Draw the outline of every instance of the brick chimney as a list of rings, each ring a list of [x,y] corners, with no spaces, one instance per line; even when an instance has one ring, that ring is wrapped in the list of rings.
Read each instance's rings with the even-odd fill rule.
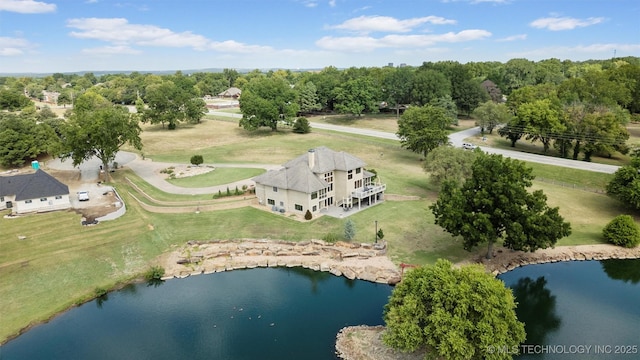
[[[315,165],[315,151],[314,149],[310,149],[309,151],[308,149],[308,164],[310,169],[313,169]]]

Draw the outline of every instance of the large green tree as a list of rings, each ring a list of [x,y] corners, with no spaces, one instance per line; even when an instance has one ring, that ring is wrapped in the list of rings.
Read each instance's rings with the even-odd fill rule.
[[[607,186],[607,193],[616,198],[630,207],[637,210],[640,209],[640,157],[633,157],[630,165],[627,165],[620,168],[615,172],[614,177]]]
[[[461,186],[472,174],[472,165],[481,150],[470,151],[450,146],[440,146],[429,152],[425,159],[423,167],[425,171],[429,174],[430,180],[438,186],[448,180],[453,181]]]
[[[145,91],[144,102],[146,106],[141,106],[138,102],[137,109],[143,122],[149,122],[153,124],[160,123],[163,127],[166,123],[169,130],[174,130],[179,122],[186,121],[190,123],[199,123],[201,119],[207,111],[206,105],[203,99],[197,97],[189,91],[184,89],[190,82],[183,81],[185,77],[181,76],[174,76],[174,80],[183,82],[177,84],[170,80],[163,80],[158,83],[154,83],[146,87]]]
[[[67,123],[62,129],[64,147],[61,154],[61,158],[72,158],[74,167],[95,156],[102,162],[106,180],[108,179],[109,165],[115,158],[116,154],[123,145],[128,144],[139,150],[143,147],[140,137],[141,129],[138,124],[138,118],[136,114],[131,114],[126,107],[109,105],[99,105],[94,108],[82,110],[74,109]]]
[[[395,288],[384,311],[386,330],[383,335],[383,341],[389,346],[408,352],[426,348],[426,358],[449,359],[511,359],[511,354],[506,351],[493,351],[498,344],[503,349],[517,349],[519,344],[525,340],[524,324],[517,320],[515,311],[516,305],[512,293],[502,282],[486,272],[481,265],[469,265],[458,268],[448,261],[440,259],[432,266],[421,267],[408,271],[401,282]]]
[[[243,116],[239,123],[240,126],[248,130],[254,130],[263,126],[271,128],[272,131],[277,131],[278,123],[283,122],[288,124],[292,123],[298,111],[299,107],[296,101],[296,93],[291,87],[287,81],[279,77],[255,77],[244,87],[242,95],[239,100],[241,112]]]
[[[441,98],[447,96],[451,96],[451,83],[442,72],[431,69],[417,70],[412,77],[410,94],[412,103],[420,106],[428,104],[434,99]]]
[[[379,111],[379,103],[381,96],[380,86],[379,88],[370,76],[365,76],[347,81],[334,90],[335,98],[334,108],[338,113],[350,114],[360,116],[364,113],[375,113]]]
[[[452,122],[444,109],[436,106],[428,105],[421,107],[412,107],[406,110],[402,116],[398,121],[398,130],[397,134],[401,142],[401,146],[417,153],[421,153],[424,157],[432,150],[440,146],[448,143],[447,129]]]
[[[494,129],[500,124],[507,124],[511,119],[513,117],[506,105],[503,103],[496,103],[490,100],[491,101],[484,102],[473,111],[473,115],[476,119],[476,124],[480,126],[482,134],[486,131],[488,131],[490,135]]]
[[[46,121],[37,121],[34,117],[23,114],[4,113],[0,113],[0,165],[5,166],[21,166],[28,160],[36,159],[39,155],[52,152],[57,147],[58,141],[54,128]]]
[[[502,239],[505,247],[515,250],[531,251],[552,246],[561,238],[571,234],[570,225],[559,215],[558,208],[550,208],[546,202],[546,197],[540,189],[531,193],[526,190],[531,186],[533,178],[532,169],[525,166],[524,162],[492,154],[481,153],[475,160],[472,166],[472,175],[461,187],[452,181],[444,182],[437,201],[430,207],[435,215],[435,222],[454,236],[462,236],[466,250],[484,243],[488,244],[487,258],[493,257],[493,244]]]

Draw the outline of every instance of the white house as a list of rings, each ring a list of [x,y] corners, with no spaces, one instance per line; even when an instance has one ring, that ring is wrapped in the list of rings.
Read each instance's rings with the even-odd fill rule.
[[[364,169],[365,164],[361,159],[344,152],[337,152],[325,147],[318,147],[284,164],[282,169],[269,171],[252,179],[256,183],[255,190],[260,204],[271,207],[274,211],[289,212],[305,214],[308,209],[311,213],[317,213],[321,210],[333,206],[351,207],[355,206],[359,207],[363,204],[373,204],[383,199],[386,185],[372,182],[374,174]]]
[[[68,186],[62,183],[39,168],[35,173],[23,174],[11,176],[0,176],[0,211],[9,208],[16,214],[39,212],[67,209],[71,207]]]

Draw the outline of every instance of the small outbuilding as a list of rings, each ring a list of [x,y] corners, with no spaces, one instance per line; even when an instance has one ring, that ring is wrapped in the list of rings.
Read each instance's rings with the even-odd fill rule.
[[[18,214],[62,210],[71,208],[70,196],[68,186],[53,177],[41,169],[37,169],[34,173],[14,175],[12,176],[0,176],[0,210],[11,209],[13,214]]]
[[[229,98],[238,99],[240,96],[242,91],[238,88],[234,87],[231,87],[226,90],[218,94],[219,97],[225,98]]]

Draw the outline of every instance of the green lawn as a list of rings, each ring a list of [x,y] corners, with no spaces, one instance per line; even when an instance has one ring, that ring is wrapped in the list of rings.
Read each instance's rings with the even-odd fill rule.
[[[113,180],[127,205],[127,214],[120,219],[89,227],[80,226],[80,215],[70,212],[58,212],[8,219],[0,217],[1,236],[0,253],[0,340],[5,340],[29,324],[45,320],[68,307],[92,297],[97,287],[110,288],[139,276],[157,256],[192,240],[263,238],[292,240],[321,239],[329,233],[343,235],[345,219],[322,217],[307,223],[298,222],[282,215],[249,207],[225,211],[175,214],[161,214],[144,211],[129,194],[142,198],[134,186],[125,181],[126,177],[157,201],[187,202],[211,200],[212,195],[174,195],[161,192],[128,171],[115,171]],[[397,263],[428,264],[442,256],[456,262],[482,252],[484,247],[469,253],[462,249],[461,241],[452,237],[433,224],[433,216],[427,207],[436,196],[435,189],[422,169],[421,156],[402,149],[395,143],[384,140],[319,131],[304,135],[293,134],[288,130],[276,132],[267,131],[245,132],[235,122],[207,120],[198,125],[181,125],[174,131],[163,130],[158,126],[145,125],[143,136],[146,156],[159,161],[187,163],[193,154],[203,154],[206,163],[225,162],[264,163],[279,164],[306,152],[310,148],[323,145],[352,153],[368,163],[367,168],[375,168],[391,194],[420,196],[421,200],[409,201],[387,201],[350,217],[356,224],[356,242],[371,242],[374,238],[375,220],[383,230],[389,245],[389,257]],[[618,202],[604,195],[535,181],[535,188],[542,188],[548,197],[550,206],[560,206],[561,214],[572,223],[573,233],[569,238],[561,240],[558,245],[588,244],[601,243],[601,228],[616,215],[625,211]],[[609,175],[531,164],[537,176],[559,179],[602,189]],[[213,181],[202,176],[191,181],[206,183]],[[226,174],[231,178],[247,176]]]
[[[204,174],[180,178],[167,179],[168,182],[174,185],[187,188],[196,188],[207,187],[226,184],[254,177],[265,172],[265,169],[253,168],[229,168],[219,167],[214,170]]]

